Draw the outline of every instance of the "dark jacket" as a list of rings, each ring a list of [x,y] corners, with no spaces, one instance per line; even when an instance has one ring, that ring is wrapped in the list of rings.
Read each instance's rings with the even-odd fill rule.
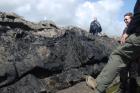
[[[121,35],[125,34],[128,28],[129,27],[125,27],[124,31],[123,29],[123,34]]]
[[[137,1],[134,8],[134,15],[132,21],[130,23],[126,32],[128,34],[136,33],[140,33],[140,0],[137,0]]]
[[[95,34],[97,34],[101,32],[102,30],[100,23],[96,20],[95,20],[91,22],[90,27],[90,31],[88,32]]]

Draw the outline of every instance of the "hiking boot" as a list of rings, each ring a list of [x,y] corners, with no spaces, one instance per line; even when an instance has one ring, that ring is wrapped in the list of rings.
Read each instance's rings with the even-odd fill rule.
[[[92,77],[90,76],[86,76],[86,82],[88,86],[95,90],[95,89],[97,86],[96,80]]]

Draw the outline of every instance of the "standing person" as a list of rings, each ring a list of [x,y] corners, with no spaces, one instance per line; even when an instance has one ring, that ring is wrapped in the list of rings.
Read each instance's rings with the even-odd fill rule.
[[[93,18],[95,19],[91,22],[90,26],[90,30],[88,31],[94,35],[98,35],[99,32],[100,34],[102,30],[101,26],[96,17]]]
[[[120,46],[115,50],[111,54],[107,64],[103,69],[101,73],[100,73],[95,80],[93,77],[89,76],[86,77],[86,81],[88,86],[92,87],[94,90],[94,92],[92,93],[103,93],[105,90],[112,82],[118,74],[121,69],[131,62],[136,59],[140,56],[140,0],[137,0],[137,1],[134,8],[134,15],[132,20],[128,26],[128,28],[126,32],[121,39],[121,46]]]

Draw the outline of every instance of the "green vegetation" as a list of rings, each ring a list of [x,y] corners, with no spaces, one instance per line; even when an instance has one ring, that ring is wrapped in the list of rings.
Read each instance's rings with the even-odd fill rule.
[[[117,93],[119,90],[120,83],[118,83],[110,87],[106,90],[106,93]]]

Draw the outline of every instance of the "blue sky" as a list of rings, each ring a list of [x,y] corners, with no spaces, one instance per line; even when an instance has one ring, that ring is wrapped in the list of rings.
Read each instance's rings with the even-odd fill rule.
[[[94,19],[92,18],[96,16],[101,24],[103,31],[103,33],[105,33],[108,35],[115,35],[120,36],[123,30],[125,25],[123,21],[123,16],[126,12],[133,11],[134,3],[135,5],[136,0],[12,0],[12,2],[9,2],[9,0],[0,0],[0,5],[1,11],[12,12],[14,12],[28,20],[32,21],[37,22],[41,20],[50,20],[54,21],[57,25],[62,26],[67,26],[72,25],[77,26],[88,31],[89,31],[89,28],[90,22]]]
[[[136,2],[136,0],[124,0],[124,5],[122,6],[122,10],[120,12],[120,17],[121,15],[120,20],[124,17],[122,15],[125,13],[131,11],[129,12],[133,12],[133,9]]]
[[[123,2],[123,6],[122,6],[118,16],[118,20],[122,21],[123,19],[123,15],[128,12],[132,12],[133,14],[133,9],[136,2],[136,0],[122,0]],[[89,1],[94,2],[98,2],[100,0],[86,0]],[[116,1],[117,1],[118,0],[116,0]]]

